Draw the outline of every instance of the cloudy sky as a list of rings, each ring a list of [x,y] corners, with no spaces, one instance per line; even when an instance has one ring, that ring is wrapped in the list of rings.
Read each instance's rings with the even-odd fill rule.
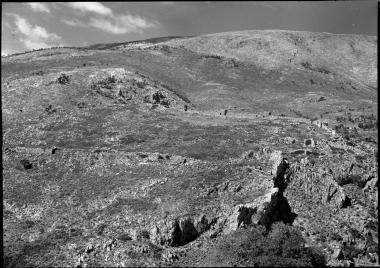
[[[56,46],[82,46],[97,43],[122,42],[145,39],[153,37],[179,35],[183,36],[196,35],[217,32],[253,29],[275,29],[312,31],[342,34],[356,34],[377,35],[377,1],[357,1],[289,2],[240,2],[231,2],[90,2],[76,2],[6,3],[2,2],[2,33],[1,52],[8,54],[26,51],[32,49]]]

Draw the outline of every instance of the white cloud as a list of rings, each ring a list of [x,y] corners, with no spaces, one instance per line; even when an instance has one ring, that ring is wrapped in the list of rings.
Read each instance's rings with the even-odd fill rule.
[[[259,6],[264,7],[270,9],[274,9],[272,10],[276,9],[272,4],[265,2],[253,2],[253,4]]]
[[[83,22],[79,20],[75,19],[70,20],[66,19],[62,18],[64,19],[61,19],[62,22],[70,26],[75,27],[87,27],[86,23]]]
[[[3,56],[5,56],[10,55],[16,53],[17,53],[17,49],[15,50],[14,46],[10,46],[5,44],[3,45],[2,43],[1,54]]]
[[[127,15],[123,15],[119,16],[116,16],[112,18],[108,19],[98,18],[91,18],[89,24],[91,26],[112,34],[123,34],[131,32],[142,32],[143,29],[150,28],[158,26],[158,22],[152,22],[145,19],[139,16]]]
[[[149,21],[144,18],[139,16],[129,15],[117,15],[111,18],[92,17],[87,23],[76,19],[61,19],[62,22],[70,26],[75,27],[90,27],[102,30],[102,31],[107,32],[113,34],[123,34],[133,32],[137,32],[141,33],[143,29],[149,28],[156,27],[160,24],[157,22],[153,22]]]
[[[83,12],[91,12],[96,13],[100,15],[105,15],[107,16],[112,15],[112,10],[109,8],[98,2],[70,2],[66,4],[72,8],[79,10]]]
[[[21,35],[20,40],[24,45],[28,49],[32,49],[45,48],[57,45],[57,43],[63,39],[55,33],[50,33],[44,28],[40,26],[36,25],[31,25],[26,19],[21,17],[18,15],[14,14],[15,20],[15,24],[17,28],[17,32]]]
[[[43,3],[39,3],[35,2],[36,3],[28,3],[26,4],[30,6],[32,10],[39,12],[45,12],[50,13],[50,9],[48,8],[47,4]]]

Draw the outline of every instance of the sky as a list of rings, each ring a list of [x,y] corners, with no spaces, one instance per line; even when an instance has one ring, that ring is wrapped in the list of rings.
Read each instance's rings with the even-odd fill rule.
[[[236,1],[178,2],[39,2],[18,3],[2,2],[2,11],[1,54],[5,55],[54,46],[84,46],[99,43],[124,42],[164,36],[189,36],[228,31],[274,29],[304,31],[325,32],[337,34],[352,34],[377,35],[377,1],[362,1],[288,1],[252,1],[240,2]]]

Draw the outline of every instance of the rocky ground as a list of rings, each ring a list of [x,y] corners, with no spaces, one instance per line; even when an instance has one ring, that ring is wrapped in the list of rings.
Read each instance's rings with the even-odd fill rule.
[[[63,48],[38,51],[2,58],[3,196],[3,221],[4,263],[6,267],[43,266],[140,266],[279,265],[378,266],[378,198],[377,99],[376,65],[370,56],[376,54],[377,39],[373,37],[353,36],[327,36],[317,33],[310,49],[311,33],[295,32],[248,33],[228,33],[200,37],[146,41],[141,43],[98,45],[87,48]],[[293,62],[280,58],[270,64],[262,59],[275,51],[287,50],[289,38],[295,42],[292,46],[302,51]],[[329,50],[336,40],[352,44],[354,50],[340,50],[339,61],[320,53]],[[257,242],[258,252],[242,253],[253,240]],[[246,52],[260,44],[262,54],[252,55]],[[240,50],[234,50],[224,42],[234,43]],[[268,247],[273,244],[286,245],[282,249]],[[286,255],[285,248],[295,249]],[[343,69],[336,66],[348,62]]]

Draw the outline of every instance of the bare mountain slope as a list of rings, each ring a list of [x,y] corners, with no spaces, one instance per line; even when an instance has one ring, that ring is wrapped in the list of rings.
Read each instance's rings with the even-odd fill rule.
[[[373,36],[353,35],[336,35],[328,33],[319,33],[296,31],[270,30],[260,31],[252,30],[250,31],[242,31],[210,34],[184,39],[174,39],[165,43],[174,46],[183,46],[194,51],[203,53],[220,55],[254,63],[265,68],[274,69],[287,67],[294,68],[302,68],[311,69],[340,74],[361,82],[372,87],[377,87],[377,37]]]

